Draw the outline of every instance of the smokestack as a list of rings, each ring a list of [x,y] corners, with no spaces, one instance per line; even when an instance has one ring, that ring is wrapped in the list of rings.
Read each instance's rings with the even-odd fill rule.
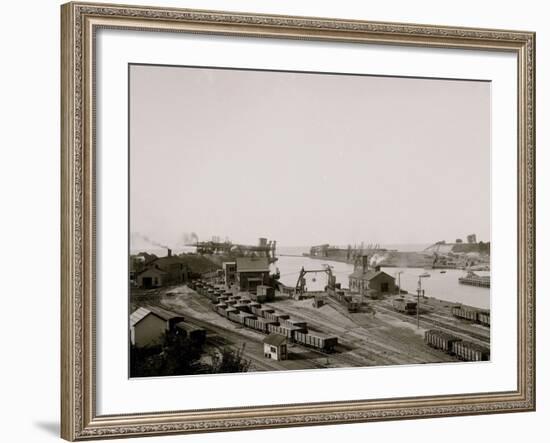
[[[375,268],[375,272],[379,272],[381,269],[380,265],[376,265]]]
[[[363,255],[362,258],[362,272],[365,273],[368,269],[368,255]]]
[[[169,248],[167,248],[167,256],[170,257],[172,256],[172,250]]]

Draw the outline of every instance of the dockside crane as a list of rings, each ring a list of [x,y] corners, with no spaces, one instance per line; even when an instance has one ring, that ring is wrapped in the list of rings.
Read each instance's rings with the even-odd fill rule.
[[[305,276],[309,273],[317,274],[318,273],[327,273],[328,282],[327,286],[334,289],[336,283],[336,279],[332,271],[332,267],[328,265],[323,265],[323,269],[319,269],[307,270],[303,267],[301,269],[297,281],[295,288],[294,298],[301,299],[306,291],[306,281]]]

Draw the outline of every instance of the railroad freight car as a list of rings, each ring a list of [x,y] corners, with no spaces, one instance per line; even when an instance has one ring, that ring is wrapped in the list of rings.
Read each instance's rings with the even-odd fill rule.
[[[249,328],[257,330],[266,334],[269,332],[268,327],[270,324],[274,325],[278,325],[277,323],[272,321],[261,318],[250,317],[246,317],[248,318],[245,318],[245,326],[249,327]]]
[[[258,302],[253,302],[251,301],[248,305],[251,311],[251,313],[253,308],[257,308],[259,309],[261,308],[261,304],[257,303]]]
[[[230,319],[229,315],[232,314],[238,315],[238,313],[239,311],[230,306],[228,306],[225,310],[225,316],[229,319]]]
[[[264,318],[275,321],[280,322],[283,320],[285,320],[289,319],[289,315],[276,312],[270,312],[272,313],[264,312]]]
[[[236,323],[241,323],[241,317],[239,311],[235,310],[230,311],[228,310],[227,310],[227,318],[232,321]]]
[[[416,302],[407,300],[403,298],[397,298],[399,299],[394,299],[392,303],[393,308],[399,312],[401,312],[410,315],[416,314],[417,310],[417,304]]]
[[[460,359],[466,361],[485,361],[489,360],[490,356],[490,350],[483,346],[473,343],[465,341],[460,341],[458,342],[454,342],[452,346],[452,352]]]
[[[206,340],[206,330],[184,322],[180,322],[176,324],[177,332],[179,334],[181,334],[188,338],[192,341],[199,344],[203,344]]]
[[[302,332],[302,330],[298,328],[286,327],[275,324],[269,324],[268,327],[268,332],[270,333],[274,333],[282,335],[288,338],[288,339],[293,340],[296,332]]]
[[[482,325],[486,326],[490,326],[490,312],[488,311],[479,311],[477,317],[478,322]]]
[[[267,315],[275,312],[274,309],[268,307],[264,307],[260,309],[261,315],[262,317],[267,319]]]
[[[215,311],[220,315],[224,317],[227,317],[227,312],[226,314],[227,306],[222,306],[218,305],[217,307],[216,305]]]
[[[300,328],[305,332],[307,332],[307,322],[290,319],[285,319],[280,321],[281,326],[289,327]]]
[[[454,342],[461,341],[461,339],[452,335],[439,330],[429,330],[425,332],[425,341],[428,345],[432,347],[443,351],[447,353],[452,353],[453,351],[452,347]]]
[[[245,325],[245,320],[248,318],[256,318],[254,315],[249,313],[240,311],[238,315],[239,315],[239,322],[243,325]]]
[[[261,305],[257,306],[251,305],[250,308],[251,312],[259,317],[263,317],[263,307],[262,309]]]
[[[329,296],[333,298],[343,305],[347,308],[349,312],[358,312],[360,304],[353,299],[352,295],[345,292],[344,290],[338,289],[327,288]]]
[[[295,342],[300,344],[324,351],[325,352],[333,352],[336,345],[337,345],[338,341],[337,337],[333,336],[330,336],[316,332],[311,331],[307,333],[296,331],[294,334],[294,338]]]
[[[461,319],[465,319],[473,322],[477,322],[478,310],[460,305],[456,305],[458,306],[453,306],[451,310],[452,315],[456,317]]]
[[[216,297],[214,289],[208,289],[206,295],[209,299],[209,300],[214,301],[216,300]]]
[[[236,309],[243,312],[250,312],[250,310],[248,304],[247,304],[239,302],[232,306]]]

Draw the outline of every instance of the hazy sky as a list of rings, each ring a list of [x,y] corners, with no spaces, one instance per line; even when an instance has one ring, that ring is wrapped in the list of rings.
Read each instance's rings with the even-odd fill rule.
[[[196,232],[202,240],[216,235],[245,243],[254,243],[264,235],[284,246],[361,243],[429,243],[441,240],[453,241],[474,231],[482,241],[490,239],[490,84],[486,82],[438,80],[148,66],[132,66],[130,73],[130,230],[169,245],[175,245],[185,232]]]

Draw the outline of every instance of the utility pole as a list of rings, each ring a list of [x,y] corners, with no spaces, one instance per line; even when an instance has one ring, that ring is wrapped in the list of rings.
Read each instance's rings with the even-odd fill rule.
[[[420,295],[424,295],[424,291],[422,289],[421,282],[422,278],[426,278],[430,277],[430,274],[426,273],[425,273],[418,276],[417,300],[417,308],[416,306],[417,314],[417,328],[420,328],[420,321],[419,317],[420,307]]]
[[[420,276],[418,281],[417,296],[417,305],[416,309],[417,319],[417,328],[421,327],[420,326],[419,321],[420,301],[421,285],[421,279]]]

